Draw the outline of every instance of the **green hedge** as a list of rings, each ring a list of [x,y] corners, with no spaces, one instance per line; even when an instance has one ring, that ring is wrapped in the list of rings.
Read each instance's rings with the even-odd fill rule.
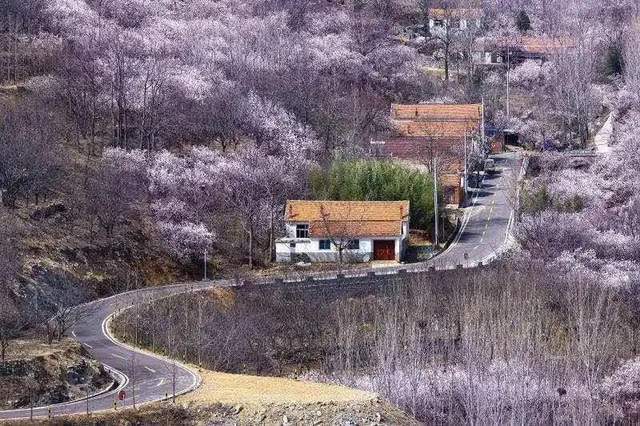
[[[432,229],[434,220],[433,207],[433,181],[431,175],[392,162],[367,160],[343,161],[339,160],[332,163],[328,170],[316,169],[312,170],[310,176],[310,182],[312,193],[315,199],[322,200],[394,201],[409,200],[411,211],[411,227],[428,231]]]

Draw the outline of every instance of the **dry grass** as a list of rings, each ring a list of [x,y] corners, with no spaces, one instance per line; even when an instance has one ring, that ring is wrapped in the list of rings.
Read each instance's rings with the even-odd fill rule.
[[[24,339],[13,340],[9,347],[6,355],[7,357],[7,361],[26,359],[32,359],[38,357],[46,357],[55,354],[62,354],[71,351],[81,353],[82,351],[80,344],[70,338],[66,338],[59,342],[55,341],[50,345],[41,340],[22,340]]]
[[[284,378],[264,377],[223,373],[204,370],[199,372],[203,381],[201,386],[195,391],[180,397],[180,402],[187,403],[192,402],[200,404],[208,404],[217,403],[234,405],[239,404],[257,405],[266,404],[296,404],[369,401],[377,398],[375,394],[335,385],[307,382]]]

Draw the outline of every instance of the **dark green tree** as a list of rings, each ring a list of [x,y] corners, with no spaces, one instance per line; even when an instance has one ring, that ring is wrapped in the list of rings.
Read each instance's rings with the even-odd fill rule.
[[[430,231],[433,225],[433,181],[431,175],[423,172],[394,163],[385,161],[357,160],[355,161],[335,161],[327,170],[316,169],[311,172],[310,178],[311,190],[313,197],[319,200],[370,201],[391,201],[410,200],[411,227]]]
[[[521,10],[517,16],[516,19],[516,26],[520,32],[525,32],[531,30],[531,22],[529,17],[525,10]]]
[[[610,46],[607,50],[605,68],[605,72],[607,76],[611,76],[622,75],[624,71],[624,58],[622,48],[617,44],[614,45]]]

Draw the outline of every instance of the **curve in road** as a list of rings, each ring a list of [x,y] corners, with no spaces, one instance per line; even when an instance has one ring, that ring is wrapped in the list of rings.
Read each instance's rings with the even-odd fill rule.
[[[85,304],[83,308],[88,312],[82,323],[75,326],[72,331],[73,336],[84,345],[94,358],[104,364],[118,383],[117,388],[80,400],[38,408],[0,411],[0,420],[27,419],[31,416],[36,417],[58,416],[110,410],[128,407],[138,406],[167,399],[191,391],[199,385],[200,379],[198,373],[178,362],[122,343],[112,336],[108,326],[110,319],[124,310],[149,300],[167,297],[172,295],[222,286],[234,286],[239,284],[228,279],[210,282],[186,283],[135,290]],[[507,153],[494,156],[498,170],[496,174],[485,178],[482,186],[474,191],[472,203],[466,210],[459,234],[448,249],[431,261],[410,267],[405,265],[388,269],[384,271],[377,269],[376,274],[391,274],[403,269],[414,272],[424,271],[433,265],[440,269],[449,269],[461,264],[466,267],[474,267],[495,257],[498,249],[507,243],[513,213],[508,198],[510,171],[519,171],[523,163],[517,154]],[[365,276],[368,271],[359,271],[345,274],[351,276]],[[127,392],[124,401],[117,400],[120,390]],[[335,274],[316,278],[334,278]]]

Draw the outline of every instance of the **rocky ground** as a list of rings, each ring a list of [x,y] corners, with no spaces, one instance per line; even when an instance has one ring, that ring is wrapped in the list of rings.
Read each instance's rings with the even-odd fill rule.
[[[130,410],[87,416],[66,417],[50,420],[41,420],[39,424],[47,424],[71,426],[80,425],[99,425],[103,426],[116,425],[265,425],[312,425],[316,426],[329,425],[343,426],[400,425],[418,425],[419,423],[398,410],[380,401],[374,400],[368,402],[297,404],[298,405],[232,406],[218,403],[206,405],[186,404],[155,404],[136,411]],[[28,422],[15,422],[17,426]]]
[[[0,409],[25,408],[31,405],[38,406],[58,403],[80,398],[86,395],[87,383],[90,394],[108,387],[112,384],[112,378],[104,369],[101,364],[91,358],[81,345],[73,340],[68,339],[51,345],[31,340],[24,340],[15,342],[10,346],[6,361],[0,364]]]

